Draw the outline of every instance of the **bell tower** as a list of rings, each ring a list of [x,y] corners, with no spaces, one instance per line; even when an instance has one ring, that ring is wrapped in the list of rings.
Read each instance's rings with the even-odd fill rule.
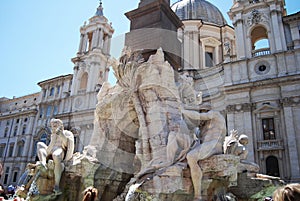
[[[271,54],[287,50],[287,48],[284,31],[284,26],[282,21],[282,17],[286,15],[285,4],[285,0],[267,0],[269,1],[261,0],[233,0],[233,5],[228,14],[232,21],[235,30],[237,53],[237,60],[244,59],[262,55]]]
[[[103,11],[102,0],[99,5],[94,16],[89,19],[88,23],[85,22],[83,26],[80,29],[80,39],[78,51],[76,57],[72,58],[72,62],[74,63],[74,71],[73,76],[71,93],[70,95],[74,97],[74,107],[77,107],[77,109],[88,109],[91,107],[95,107],[96,101],[96,97],[97,93],[100,89],[103,83],[108,80],[108,75],[109,71],[108,64],[108,60],[110,56],[110,50],[111,40],[114,30],[106,17],[104,16]]]

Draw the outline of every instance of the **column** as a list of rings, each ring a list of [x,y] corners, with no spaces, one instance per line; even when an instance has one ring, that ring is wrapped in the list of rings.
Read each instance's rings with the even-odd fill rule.
[[[300,37],[299,32],[300,28],[298,26],[297,22],[294,22],[290,24],[291,34],[292,40],[294,44],[294,48],[296,49],[300,48]]]
[[[83,45],[84,36],[82,33],[80,36],[80,41],[79,46],[78,53],[82,53],[83,51],[83,47],[82,49]]]
[[[104,38],[103,45],[103,53],[106,54],[107,54],[108,42],[108,38],[107,34]]]
[[[274,36],[275,42],[275,46],[276,52],[282,51],[283,49],[281,41],[281,37],[280,32],[278,21],[277,12],[278,11],[274,10],[272,11],[271,12],[271,18]]]
[[[86,52],[87,51],[87,47],[88,43],[87,45],[88,41],[88,35],[86,34],[85,33],[83,39],[82,52]]]
[[[251,111],[245,111],[244,114],[244,124],[245,128],[244,129],[245,133],[248,137],[249,138],[249,142],[247,146],[249,154],[248,152],[248,155],[247,160],[254,162],[255,161],[254,144],[254,140],[253,134],[254,134],[252,130],[252,118]]]
[[[94,31],[93,32],[92,41],[90,42],[92,42],[91,46],[91,50],[92,50],[97,47],[97,33],[98,29]]]
[[[220,45],[216,46],[214,52],[215,50],[215,57],[214,62],[216,66],[219,62],[220,64],[219,57],[219,46]]]
[[[287,150],[289,154],[290,163],[291,171],[291,179],[296,178],[300,178],[300,174],[299,161],[297,146],[296,141],[296,134],[295,130],[293,112],[291,107],[289,106],[284,106],[284,115],[286,131],[286,135],[288,136],[287,141],[288,147],[287,145]]]
[[[103,31],[100,27],[99,31],[98,42],[97,47],[101,49],[103,46]]]
[[[235,28],[236,41],[237,45],[236,44],[237,48],[237,59],[242,59],[246,58],[245,49],[244,37],[243,28],[243,21],[244,20],[240,19],[236,21]]]
[[[76,80],[78,80],[78,76],[79,68],[81,68],[77,65],[81,65],[77,63],[79,62],[76,62],[73,72],[74,72],[73,75],[74,73],[72,80],[71,91],[70,95],[72,96],[76,94],[77,92],[78,86],[76,86],[80,83]],[[69,91],[64,91],[67,92]]]
[[[193,34],[193,58],[194,56],[193,61],[193,68],[195,69],[199,69],[199,35],[197,31],[194,31]]]
[[[107,54],[110,55],[111,44],[111,40],[112,36],[109,35],[108,37],[107,46]]]
[[[202,62],[203,66],[202,64],[202,68],[203,70],[206,66],[205,52],[206,52],[204,43],[203,40],[201,45],[202,49]]]
[[[183,51],[184,67],[182,68],[187,69],[189,68],[189,32],[185,31],[184,30],[183,39]]]

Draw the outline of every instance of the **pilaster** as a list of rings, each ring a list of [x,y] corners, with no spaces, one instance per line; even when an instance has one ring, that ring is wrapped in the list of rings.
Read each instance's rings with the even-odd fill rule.
[[[295,127],[293,119],[294,119],[293,114],[292,107],[288,104],[284,103],[283,105],[284,115],[284,119],[286,127],[287,142],[288,146],[287,145],[287,150],[289,153],[289,161],[291,169],[291,178],[300,178],[300,171],[299,154],[297,149],[296,138],[296,134]]]

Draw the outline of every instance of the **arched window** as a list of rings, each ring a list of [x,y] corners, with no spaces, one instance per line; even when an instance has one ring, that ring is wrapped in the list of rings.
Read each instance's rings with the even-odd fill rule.
[[[9,129],[10,128],[6,127],[4,133],[4,137],[7,137]]]
[[[13,172],[13,177],[12,182],[15,182],[13,183],[17,182],[18,174],[19,170]]]
[[[88,42],[87,49],[88,47],[87,51],[93,50],[92,49],[92,44],[93,32],[89,32],[88,35]]]
[[[6,166],[4,179],[3,183],[6,185],[8,182],[9,175],[10,171],[10,169],[11,168],[7,167]]]
[[[269,156],[268,158],[267,156],[266,163],[266,174],[272,176],[278,177],[280,176],[279,169],[278,161],[277,157],[273,156]]]
[[[46,117],[50,117],[52,114],[52,107],[53,106],[49,105],[47,107],[46,113]]]
[[[26,125],[23,125],[22,134],[22,135],[26,134]]]
[[[55,91],[55,88],[53,86],[50,90],[49,96],[53,96]]]
[[[18,145],[17,156],[20,157],[22,156],[24,149],[24,144],[25,144],[23,140],[22,140],[18,142]]]
[[[9,150],[8,157],[12,157],[13,155],[14,147],[14,143],[10,143],[9,148]]]
[[[89,74],[85,72],[82,76],[80,82],[80,90],[85,90],[87,87],[88,75]]]
[[[49,141],[48,136],[48,135],[45,130],[38,136],[40,137],[35,138],[34,143],[33,151],[32,152],[32,156],[36,156],[37,148],[37,143],[40,142],[45,142],[43,143],[48,144]]]
[[[15,137],[17,135],[18,127],[19,126],[15,126],[13,134]]]
[[[60,92],[60,86],[57,86],[57,94],[61,93]]]
[[[252,56],[258,56],[270,54],[270,50],[268,37],[267,30],[262,26],[257,26],[252,30],[251,34],[252,52]]]
[[[0,144],[0,157],[3,157],[4,155],[4,153],[6,145],[7,144],[4,143]]]
[[[48,133],[43,133],[41,136],[39,141],[42,142],[44,142],[46,145],[48,141],[47,134]]]

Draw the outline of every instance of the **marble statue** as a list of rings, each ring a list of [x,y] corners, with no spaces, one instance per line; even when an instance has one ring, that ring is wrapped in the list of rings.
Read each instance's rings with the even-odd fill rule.
[[[191,172],[191,176],[194,188],[194,196],[195,200],[199,200],[203,198],[201,198],[201,182],[203,173],[198,163],[199,161],[201,165],[201,160],[206,159],[214,155],[221,154],[223,153],[223,145],[224,139],[226,135],[226,126],[224,117],[220,113],[216,111],[210,110],[209,106],[201,108],[201,112],[189,110],[182,110],[184,118],[189,120],[189,122],[193,122],[191,120],[197,121],[202,123],[200,130],[200,135],[198,140],[187,154],[186,158]],[[198,125],[194,125],[195,128]]]
[[[63,123],[60,119],[51,119],[50,123],[51,127],[51,140],[48,146],[42,142],[37,142],[37,154],[41,165],[47,170],[47,160],[52,159],[54,166],[54,178],[55,182],[53,191],[57,194],[61,193],[59,186],[61,178],[62,173],[64,169],[64,161],[67,161],[71,159],[74,151],[74,138],[73,133],[67,130],[64,130]]]
[[[112,87],[108,82],[103,84],[97,96],[98,102],[96,106],[94,122],[94,131],[89,145],[85,147],[82,154],[78,153],[73,155],[71,162],[66,163],[65,173],[68,178],[80,179],[80,186],[73,186],[72,201],[78,191],[93,185],[98,191],[98,199],[118,201],[131,200],[147,200],[147,199],[164,201],[169,200],[177,201],[186,200],[213,200],[215,196],[228,197],[227,191],[229,187],[237,184],[238,173],[249,167],[249,163],[245,163],[247,156],[246,146],[249,140],[247,136],[232,132],[230,140],[225,147],[224,143],[226,132],[225,119],[219,111],[213,110],[210,104],[203,102],[201,91],[195,91],[193,84],[193,78],[188,74],[176,72],[166,60],[163,50],[159,48],[156,53],[150,56],[147,62],[143,60],[142,51],[132,51],[129,47],[125,47],[119,60],[113,59],[110,62],[117,80],[116,85]],[[39,144],[40,163],[46,166],[45,157],[53,150]],[[61,128],[57,127],[52,129],[55,137],[63,133]],[[59,149],[65,152],[66,143]],[[59,184],[56,179],[55,187]]]
[[[239,156],[240,160],[239,168],[239,172],[247,171],[251,174],[252,172],[254,177],[259,171],[259,166],[255,163],[251,162],[247,160],[248,152],[247,146],[249,142],[249,139],[247,135],[243,134],[239,134],[237,130],[234,129],[230,131],[230,135],[225,138],[224,145],[224,153],[226,154],[230,154],[234,155]]]
[[[225,138],[224,145],[224,153],[227,154],[231,154],[239,156],[241,160],[245,160],[247,158],[248,152],[246,145],[247,145],[249,140],[247,135],[243,134],[239,135],[238,131],[233,129],[233,130],[230,131],[230,135],[229,136]]]

